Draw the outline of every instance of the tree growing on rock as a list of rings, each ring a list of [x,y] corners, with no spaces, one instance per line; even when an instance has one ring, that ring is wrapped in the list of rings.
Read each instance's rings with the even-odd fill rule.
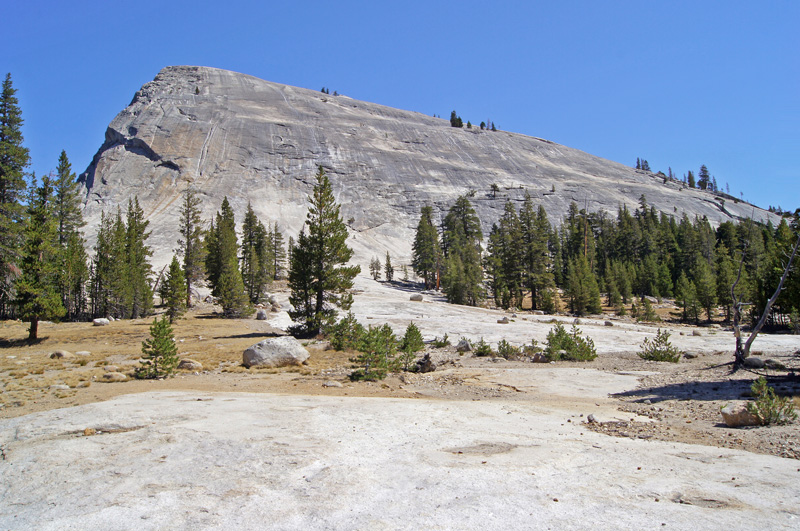
[[[432,289],[438,285],[439,272],[442,258],[438,232],[433,222],[433,209],[429,206],[423,206],[421,212],[421,216],[417,228],[413,244],[412,267],[416,274],[422,277],[425,285],[425,289]]]
[[[386,254],[384,268],[385,277],[388,282],[393,282],[394,268],[391,261],[390,253],[387,250]]]
[[[381,265],[380,261],[377,257],[373,257],[370,262],[369,267],[371,275],[375,281],[379,281],[381,277]]]
[[[292,331],[297,334],[316,335],[336,319],[336,306],[347,311],[352,304],[352,295],[349,291],[353,285],[353,280],[360,271],[360,266],[346,266],[353,253],[346,243],[348,233],[340,213],[340,207],[335,201],[329,178],[320,165],[316,178],[316,183],[309,198],[310,206],[305,225],[292,249],[289,275],[290,301],[292,308],[289,315],[300,325]]]
[[[178,252],[183,258],[183,271],[186,283],[186,306],[191,308],[191,298],[192,286],[204,278],[204,265],[206,250],[202,241],[203,225],[200,208],[201,200],[194,188],[188,187],[184,192],[180,210],[179,230],[182,238],[178,240]]]

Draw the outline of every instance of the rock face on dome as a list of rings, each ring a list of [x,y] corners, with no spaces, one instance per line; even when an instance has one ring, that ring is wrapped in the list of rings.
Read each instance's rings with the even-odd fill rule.
[[[450,128],[449,120],[265,81],[239,73],[204,67],[180,66],[166,68],[137,92],[132,101],[108,126],[105,141],[80,179],[85,195],[86,233],[92,244],[102,209],[110,213],[136,195],[150,223],[154,265],[167,264],[177,243],[180,195],[189,185],[199,190],[205,219],[210,219],[227,195],[240,223],[249,201],[264,224],[277,222],[285,236],[296,236],[304,223],[308,197],[318,165],[325,167],[351,233],[357,262],[390,251],[400,264],[408,260],[421,206],[431,205],[436,213],[444,213],[459,195],[474,191],[473,202],[486,230],[500,217],[506,199],[521,203],[526,191],[547,210],[552,222],[560,221],[572,201],[592,211],[605,210],[614,214],[622,204],[635,209],[642,194],[660,211],[676,216],[707,216],[712,223],[751,215],[754,207],[702,191],[683,189],[681,184],[542,139],[508,132]],[[771,214],[756,208],[756,218],[767,219]]]

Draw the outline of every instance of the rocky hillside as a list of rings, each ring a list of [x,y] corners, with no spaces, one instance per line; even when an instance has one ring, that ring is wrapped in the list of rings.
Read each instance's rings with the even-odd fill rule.
[[[109,125],[103,144],[80,179],[85,193],[86,235],[92,240],[102,211],[114,211],[136,194],[150,222],[155,265],[165,264],[176,246],[179,198],[188,185],[198,188],[204,200],[204,216],[209,220],[227,195],[240,222],[249,200],[264,223],[277,221],[286,236],[296,236],[304,222],[308,195],[318,164],[330,174],[359,262],[391,251],[398,263],[408,259],[421,205],[429,204],[444,213],[458,196],[474,190],[473,200],[486,231],[500,215],[507,198],[521,203],[526,191],[545,208],[553,221],[559,221],[572,201],[593,210],[615,211],[622,204],[635,208],[642,193],[658,210],[674,215],[707,216],[713,223],[753,214],[752,205],[722,199],[704,191],[683,189],[681,184],[647,173],[542,139],[506,132],[451,128],[448,120],[266,81],[238,73],[206,67],[179,66],[166,68],[137,92],[132,101]],[[771,214],[756,208],[756,218],[765,219]]]

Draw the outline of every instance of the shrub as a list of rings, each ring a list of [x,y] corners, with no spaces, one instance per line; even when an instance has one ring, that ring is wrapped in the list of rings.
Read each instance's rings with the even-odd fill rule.
[[[402,339],[400,345],[400,350],[402,353],[399,359],[400,364],[402,365],[404,370],[408,371],[411,364],[415,359],[416,353],[424,348],[424,343],[421,333],[416,325],[412,321],[408,326]]]
[[[447,334],[445,333],[442,339],[435,337],[431,345],[435,348],[442,348],[446,347],[450,345],[450,342]]]
[[[356,319],[351,311],[345,316],[339,322],[329,327],[326,333],[332,348],[339,351],[350,350],[358,350],[365,333],[365,328]]]
[[[643,359],[653,361],[677,363],[680,359],[682,352],[676,347],[669,342],[670,333],[665,330],[662,332],[659,327],[656,337],[651,342],[651,338],[645,338],[641,346],[642,351],[637,354]]]
[[[557,323],[548,333],[547,338],[547,345],[544,352],[548,360],[553,361],[565,360],[578,361],[590,361],[596,358],[596,350],[592,339],[588,337],[581,337],[581,331],[573,324],[571,332],[567,332],[561,323]]]
[[[379,327],[372,327],[364,334],[359,346],[360,355],[350,360],[362,366],[351,374],[351,380],[377,380],[385,378],[388,372],[397,369],[397,361],[395,355],[398,346],[397,341],[390,326],[386,324]]]
[[[473,350],[475,356],[492,356],[494,353],[489,344],[485,342],[482,337],[479,342],[475,344]]]
[[[541,347],[536,339],[532,339],[530,345],[525,345],[522,347],[525,354],[530,356],[539,353],[543,351],[542,347]]]
[[[780,424],[787,424],[797,419],[797,415],[792,400],[787,397],[780,397],[775,394],[774,389],[767,384],[767,379],[761,376],[751,385],[751,390],[756,400],[747,404],[747,410],[758,419],[761,425]]]
[[[162,319],[155,318],[150,328],[151,338],[142,342],[142,354],[141,366],[135,370],[135,377],[139,379],[154,379],[168,376],[174,372],[179,362],[177,348],[168,315],[164,315]]]
[[[497,354],[502,357],[508,360],[511,359],[517,359],[521,354],[521,349],[509,343],[504,339],[499,342],[497,349]]]

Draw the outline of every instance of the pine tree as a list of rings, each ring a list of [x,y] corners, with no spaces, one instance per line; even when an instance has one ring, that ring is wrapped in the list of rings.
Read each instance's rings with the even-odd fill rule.
[[[442,246],[446,258],[445,262],[446,270],[441,284],[449,302],[475,306],[483,297],[483,273],[481,263],[481,242],[483,238],[479,219],[472,205],[467,196],[460,196],[450,209],[443,223],[443,231]]]
[[[408,371],[416,356],[416,353],[424,348],[424,343],[423,338],[419,329],[412,321],[407,327],[404,336],[401,340],[399,349],[402,353],[399,360],[404,370]]]
[[[284,247],[283,236],[280,231],[277,222],[275,222],[269,236],[270,251],[268,255],[272,258],[273,264],[271,269],[273,274],[273,280],[278,280],[283,274],[285,266],[286,257],[286,251]]]
[[[183,194],[180,210],[179,230],[182,238],[178,240],[178,254],[183,257],[183,271],[186,284],[185,303],[187,308],[191,306],[191,300],[192,286],[204,278],[204,263],[206,255],[206,249],[202,242],[203,230],[203,225],[200,208],[201,200],[194,188],[187,187]]]
[[[373,257],[370,262],[369,267],[370,273],[372,277],[375,281],[379,281],[381,277],[381,265],[380,261],[377,257]]]
[[[348,292],[352,287],[354,278],[360,271],[360,266],[345,266],[354,252],[346,245],[347,228],[341,218],[339,205],[335,201],[330,181],[320,165],[316,178],[316,183],[309,198],[310,206],[305,225],[308,229],[308,236],[302,230],[292,253],[289,277],[290,299],[293,309],[289,315],[300,324],[296,332],[316,335],[327,325],[336,319],[336,306],[347,311],[352,303],[352,295]]]
[[[572,312],[582,316],[585,312],[592,313],[600,313],[602,309],[601,305],[599,289],[594,273],[589,266],[585,256],[579,255],[570,262],[568,270],[568,280],[567,293],[570,298],[570,308]]]
[[[142,355],[141,366],[136,369],[135,378],[146,379],[162,378],[171,375],[175,370],[179,362],[177,346],[175,341],[170,319],[166,314],[160,319],[156,317],[150,328],[150,338],[142,342]]]
[[[412,267],[416,274],[422,277],[425,284],[425,289],[432,289],[436,286],[442,260],[438,232],[433,222],[433,211],[431,206],[424,206],[421,210],[421,215],[412,246],[413,250]]]
[[[209,249],[208,259],[212,259],[215,279],[212,279],[212,293],[218,300],[226,317],[241,317],[249,313],[252,309],[249,303],[238,262],[238,241],[235,229],[235,219],[233,210],[225,196],[216,218],[216,224],[213,228],[215,233],[212,239],[213,243],[213,250]]]
[[[245,289],[251,303],[257,303],[261,299],[268,283],[272,279],[271,270],[273,264],[272,260],[268,255],[270,248],[267,231],[255,214],[250,203],[248,203],[248,208],[246,212],[242,227],[241,264],[241,273]]]
[[[708,262],[703,258],[698,257],[693,274],[697,298],[700,307],[704,309],[708,320],[712,319],[712,311],[716,303],[716,293],[717,289],[715,276]]]
[[[700,189],[704,190],[708,189],[711,183],[710,176],[707,167],[704,165],[702,165],[699,171],[698,176],[698,181],[697,183]]]
[[[146,229],[150,222],[144,219],[144,214],[138,202],[137,196],[133,200],[129,200],[125,228],[125,250],[126,280],[123,294],[124,316],[130,318],[137,318],[149,314],[152,308],[153,296],[150,280],[152,273],[149,258],[152,254],[151,249],[145,244],[150,234]]]
[[[692,170],[688,171],[688,175],[687,180],[689,188],[695,188],[696,184],[695,177],[692,171],[690,171]]]
[[[384,270],[385,276],[388,282],[393,282],[394,268],[391,262],[390,254],[387,250],[386,254],[384,266]]]
[[[162,302],[167,308],[167,314],[171,323],[185,311],[186,307],[185,292],[186,294],[186,285],[183,270],[176,256],[173,257],[166,276],[160,287],[160,295]]]
[[[59,319],[65,312],[58,289],[58,253],[56,220],[53,214],[53,186],[48,176],[42,179],[42,185],[37,187],[33,177],[31,196],[28,201],[28,212],[25,234],[25,241],[21,263],[21,274],[16,283],[17,304],[19,316],[22,320],[30,322],[29,340],[38,340],[38,321]]]
[[[11,75],[7,74],[2,86],[2,93],[0,97],[0,319],[9,316],[10,304],[13,298],[13,282],[19,271],[20,251],[24,237],[22,233],[22,222],[25,210],[22,201],[26,188],[24,173],[30,162],[29,150],[23,146],[23,138],[21,130],[23,120],[16,96],[16,89],[12,88]]]
[[[85,312],[86,302],[86,286],[89,274],[84,239],[79,229],[85,225],[80,208],[80,201],[76,179],[65,151],[62,151],[59,158],[54,185],[54,213],[57,219],[59,257],[58,285],[67,319],[76,319]]]
[[[544,207],[540,205],[534,214],[532,197],[526,192],[525,200],[520,213],[522,260],[525,284],[531,294],[531,310],[540,310],[546,291],[554,287],[554,282],[552,270],[553,266],[548,244],[551,231],[551,227]]]

